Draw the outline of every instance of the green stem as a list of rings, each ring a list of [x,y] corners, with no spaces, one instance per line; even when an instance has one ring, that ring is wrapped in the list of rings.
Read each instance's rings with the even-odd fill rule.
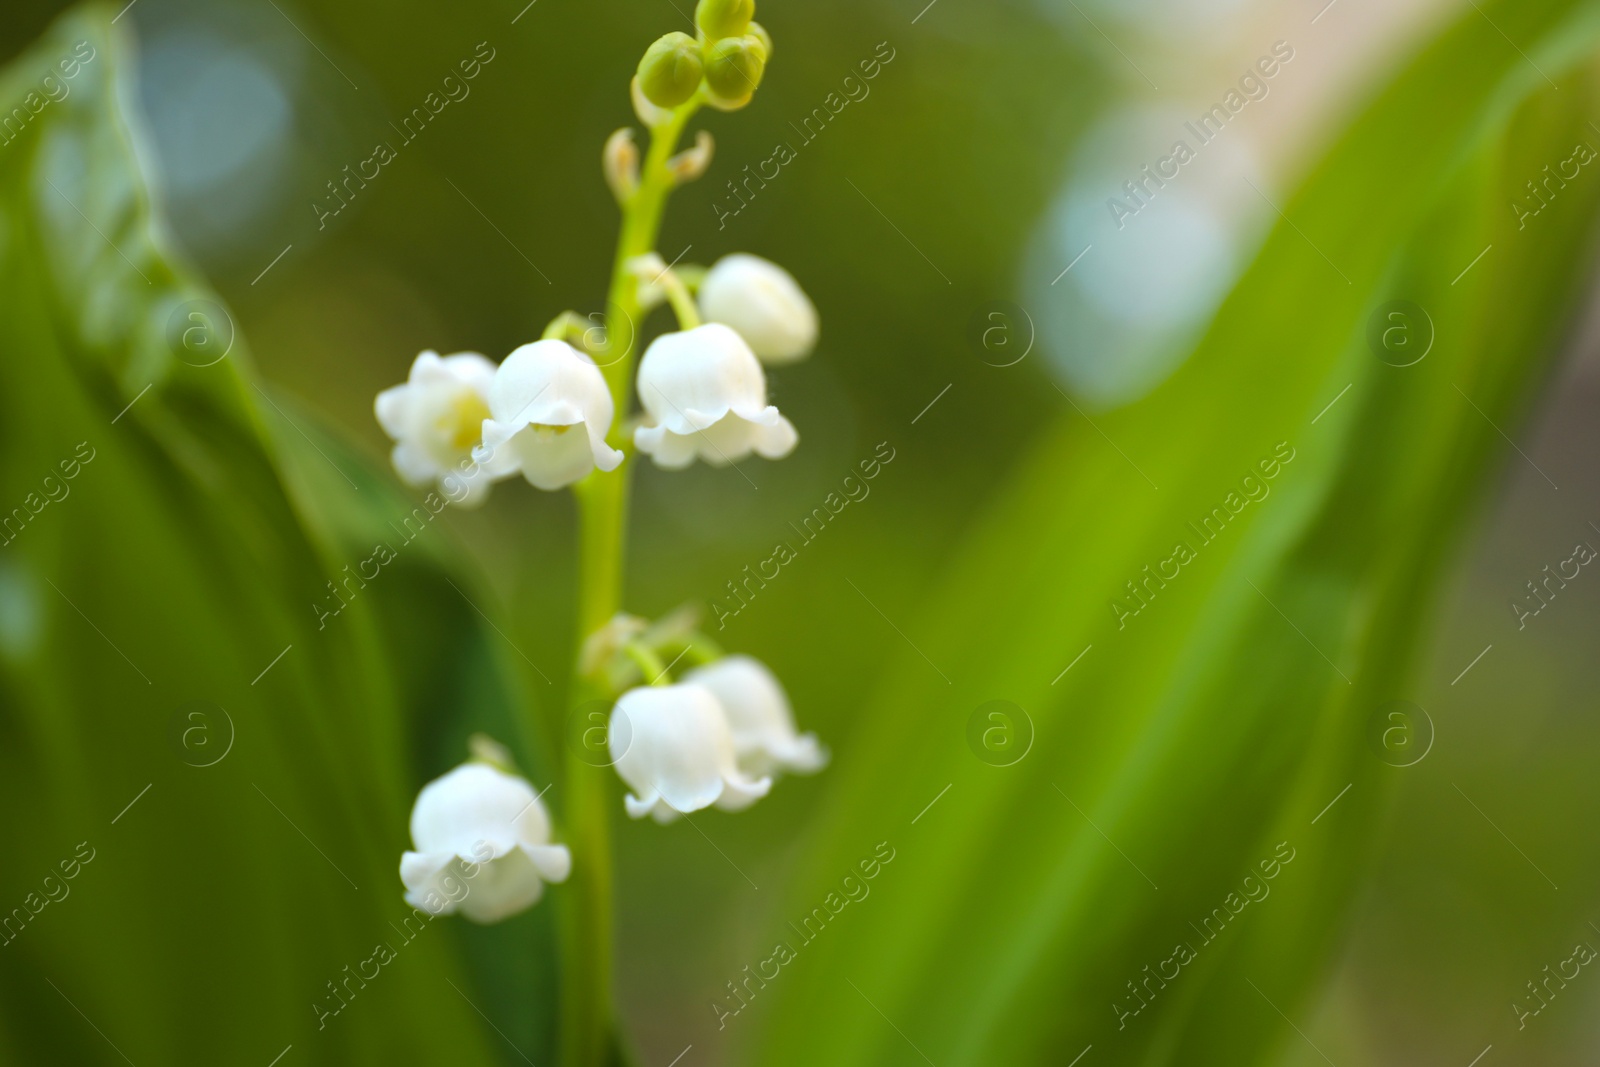
[[[545,328],[541,340],[557,339],[571,342],[575,336],[579,338],[590,324],[575,312],[568,309],[554,318]]]
[[[613,883],[607,809],[609,768],[591,766],[569,741],[566,760],[565,830],[574,863],[564,897],[568,911],[564,928],[562,1062],[569,1067],[598,1067],[608,1061],[613,1023],[611,1005],[613,959]],[[580,639],[596,631],[614,614],[620,604],[620,575],[626,505],[626,463],[621,471],[580,483],[577,492],[580,537],[578,618]],[[571,700],[573,712],[585,703],[609,699],[604,683],[575,671]]]
[[[607,351],[599,358],[618,414],[608,438],[613,447],[622,447],[624,413],[628,412],[633,368],[638,354],[636,342],[642,316],[638,295],[638,281],[628,266],[633,259],[654,250],[667,197],[677,183],[667,165],[688,121],[702,104],[697,97],[672,112],[671,118],[651,131],[651,143],[642,166],[639,187],[626,204],[614,262],[607,308]]]
[[[719,644],[702,634],[696,633],[690,638],[687,650],[687,656],[690,661],[697,665],[707,664],[723,657],[725,653]]]
[[[694,300],[687,287],[671,268],[667,268],[663,272],[659,282],[663,287],[678,320],[680,330],[692,330],[701,324],[699,312]]]
[[[652,142],[642,168],[640,185],[624,208],[607,305],[605,349],[596,353],[617,411],[607,441],[630,456],[616,472],[592,474],[575,487],[579,527],[578,596],[578,645],[621,610],[622,571],[632,454],[628,414],[641,317],[637,280],[626,267],[630,260],[654,249],[666,200],[676,183],[666,166],[687,122],[700,105],[698,98],[676,109],[668,121],[651,131]],[[614,1043],[612,1007],[613,937],[613,883],[608,817],[611,769],[592,767],[576,745],[566,746],[565,830],[573,858],[572,874],[564,896],[568,904],[563,940],[563,996],[562,1063],[567,1067],[600,1067],[609,1061]],[[603,682],[575,669],[569,714],[589,701],[612,699]]]
[[[671,679],[660,657],[652,650],[637,642],[630,642],[625,646],[624,651],[639,669],[646,684],[651,686],[670,685]]]

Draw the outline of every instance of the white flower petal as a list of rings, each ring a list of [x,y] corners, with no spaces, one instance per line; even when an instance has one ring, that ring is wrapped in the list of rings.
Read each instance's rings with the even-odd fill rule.
[[[455,903],[451,901],[440,893],[423,890],[407,891],[402,898],[413,908],[435,915],[447,915],[454,914],[456,907]]]
[[[730,655],[688,673],[684,680],[712,691],[726,715],[739,767],[749,776],[765,775],[780,771],[808,773],[821,769],[827,762],[826,752],[812,734],[798,735],[790,703],[777,679],[765,665],[747,655]]]
[[[496,369],[492,363],[477,353],[459,353],[443,358],[431,350],[422,353],[414,360],[406,383],[386,389],[377,396],[373,410],[385,433],[397,442],[390,458],[404,481],[417,487],[437,481],[454,503],[480,503],[494,476],[473,464],[472,453],[480,438],[483,418],[488,414],[487,394]]]
[[[632,818],[637,819],[656,813],[656,820],[663,823],[668,822],[677,817],[677,813],[661,801],[658,794],[653,790],[645,789],[642,796],[636,797],[631,793],[624,796],[625,811]]]
[[[538,901],[544,881],[564,881],[570,872],[571,858],[566,846],[551,844],[549,816],[529,782],[487,764],[474,762],[460,766],[422,788],[412,811],[411,830],[417,851],[403,854],[400,869],[408,903],[439,915],[460,911],[477,922],[496,922]]]
[[[465,894],[456,906],[469,920],[485,924],[498,922],[530,907],[541,898],[543,890],[543,879],[528,854],[521,848],[514,848],[505,855],[479,867],[475,876],[465,882]]]
[[[409,411],[410,384],[401,384],[384,390],[379,393],[375,401],[374,410],[381,427],[392,439],[399,439],[406,431],[406,418]],[[435,353],[427,352],[418,357],[419,360],[430,355],[437,357]]]
[[[744,810],[769,793],[772,780],[768,775],[747,780],[730,780],[715,803],[716,807],[722,810],[733,812]]]
[[[798,439],[793,427],[766,399],[765,377],[750,347],[729,327],[714,322],[688,331],[664,335],[651,344],[639,366],[638,391],[649,421],[635,430],[635,444],[664,468],[678,469],[699,458],[715,465],[728,465],[756,451],[767,458],[780,458],[792,450]]]
[[[482,425],[482,442],[473,452],[472,459],[495,478],[504,477],[519,472],[519,462],[515,452],[508,444],[515,435],[513,431],[492,419],[485,419]]]
[[[548,491],[560,489],[579,480],[595,468],[595,462],[589,438],[582,428],[569,425],[531,425],[518,432],[511,440],[510,444],[524,478],[537,488]]]
[[[698,454],[694,435],[685,436],[673,433],[664,427],[639,426],[635,431],[635,443],[641,452],[651,456],[658,467],[670,470],[684,469],[692,465]]]
[[[707,321],[725,324],[738,331],[761,361],[774,365],[794,362],[807,356],[816,344],[819,329],[816,308],[789,272],[769,261],[753,255],[738,253],[722,257],[708,272],[700,286],[698,301],[700,312]]]
[[[780,459],[791,453],[798,443],[798,434],[792,424],[785,418],[780,415],[776,421],[764,424],[759,423],[755,425],[751,441],[753,450],[764,458],[771,459]]]
[[[481,466],[469,467],[468,472],[453,471],[441,477],[439,483],[441,489],[450,502],[456,506],[469,509],[479,507],[486,501],[495,477],[493,472]]]
[[[411,906],[435,915],[453,914],[458,902],[464,891],[464,885],[459,876],[460,857],[448,852],[432,853],[407,852],[403,854],[400,867],[401,880],[407,889],[404,898]]]
[[[571,873],[571,853],[565,845],[531,844],[525,843],[522,847],[541,877],[546,881],[557,883],[564,882]]]
[[[777,459],[788,455],[797,444],[798,436],[791,423],[772,407],[752,418],[745,418],[733,412],[698,436],[700,457],[714,466],[724,466],[744,458],[754,451],[769,459]]]
[[[614,417],[614,405],[603,377],[591,359],[563,341],[550,338],[519,347],[502,364],[488,393],[489,419],[483,424],[481,456],[493,471],[520,470],[530,483],[541,489],[554,490],[576,482],[594,469],[613,471],[622,461],[624,455],[604,442]]]
[[[751,780],[739,771],[726,718],[712,691],[698,685],[684,684],[636,688],[621,696],[613,712],[611,755],[619,774],[636,794],[625,799],[626,811],[635,819],[650,813],[658,822],[669,822],[679,814],[696,811],[715,804],[731,810],[745,807],[766,793],[771,784],[768,779]],[[627,729],[618,727],[617,717],[626,717]],[[627,739],[625,751],[617,751],[622,737]]]
[[[735,408],[760,409],[766,406],[765,378],[759,363],[747,345],[729,326],[708,324],[693,329],[659,336],[648,348],[637,371],[640,400],[653,423],[663,425],[679,433],[689,433],[719,419]],[[692,420],[689,411],[697,413]]]
[[[403,854],[400,866],[400,874],[403,884],[410,890],[423,890],[430,887],[436,878],[457,856],[452,852],[421,853],[408,851]]]
[[[482,763],[465,763],[423,787],[411,815],[411,833],[417,849],[423,852],[449,852],[467,859],[484,859],[479,843],[487,844],[494,858],[503,855],[518,843],[520,824],[529,818],[544,819],[547,834],[548,820],[537,804],[535,792],[527,782]]]
[[[440,469],[437,463],[420,449],[414,442],[402,441],[395,445],[391,452],[391,461],[396,471],[407,485],[418,486],[427,485],[440,476]]]

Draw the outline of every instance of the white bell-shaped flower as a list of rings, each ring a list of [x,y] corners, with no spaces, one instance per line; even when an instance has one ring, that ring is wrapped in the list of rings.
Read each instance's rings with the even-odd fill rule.
[[[727,717],[739,769],[749,776],[771,775],[781,771],[812,773],[826,765],[828,755],[813,734],[798,734],[789,700],[777,679],[764,664],[747,655],[729,655],[685,675],[685,682],[704,686],[716,696]]]
[[[734,744],[724,711],[710,689],[694,684],[638,687],[622,695],[614,708],[608,733],[612,759],[620,776],[633,790],[625,799],[626,812],[635,819],[650,815],[665,824],[682,814],[713,806],[733,812],[748,807],[770,790],[770,778],[748,778],[737,766]]]
[[[529,782],[484,763],[469,761],[423,787],[412,811],[410,825],[415,851],[403,853],[399,873],[407,891],[404,898],[411,905],[438,915],[460,912],[478,923],[494,923],[528,908],[542,896],[543,882],[564,882],[572,864],[567,847],[550,843],[550,819]]]
[[[792,363],[807,357],[815,346],[819,330],[818,312],[794,278],[783,268],[763,258],[745,253],[735,253],[723,257],[710,268],[700,285],[697,304],[704,320],[725,324],[738,331],[761,361],[773,365]]]
[[[382,391],[375,400],[375,416],[386,433],[396,441],[391,457],[397,473],[410,485],[421,486],[437,482],[453,502],[470,506],[483,502],[496,473],[474,462],[473,451],[480,441],[484,419],[489,415],[489,392],[496,370],[493,363],[478,353],[465,352],[442,357],[430,350],[418,354],[405,383]]]
[[[712,322],[686,331],[665,334],[651,343],[640,364],[637,383],[640,399],[650,422],[635,429],[635,444],[663,468],[682,469],[699,457],[714,466],[728,465],[754,452],[768,459],[782,458],[794,449],[798,439],[795,429],[767,400],[765,377],[760,364],[747,343],[729,326]]]
[[[482,425],[483,446],[478,455],[497,474],[518,469],[529,483],[543,490],[554,490],[575,483],[595,468],[611,472],[623,461],[623,453],[604,442],[614,415],[613,402],[602,374],[591,359],[560,339],[545,339],[518,347],[500,366],[488,391],[489,416]]]

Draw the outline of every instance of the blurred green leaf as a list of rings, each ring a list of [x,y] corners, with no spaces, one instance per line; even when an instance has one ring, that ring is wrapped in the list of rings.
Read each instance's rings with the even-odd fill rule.
[[[768,932],[796,952],[793,962],[750,960],[768,982],[732,974],[760,1022],[723,1020],[766,1064],[1063,1063],[1093,1044],[1092,1063],[1257,1063],[1278,1043],[1317,970],[1398,774],[1368,746],[1368,721],[1386,700],[1405,697],[1423,617],[1463,524],[1558,343],[1587,263],[1599,182],[1588,165],[1522,230],[1508,203],[1583,142],[1593,146],[1595,8],[1560,0],[1470,10],[1384,92],[1308,179],[1191,360],[1148,400],[1093,421],[1071,409],[1018,471],[923,616],[905,626],[909,647],[891,666],[850,744],[841,744],[830,801]],[[969,714],[996,697],[1022,706],[1038,734],[1014,766],[986,766],[965,743]],[[1396,298],[1422,305],[1435,335],[1425,360],[1403,368],[1378,360],[1366,336],[1376,312]],[[1283,841],[1295,857],[1213,942],[1197,929]],[[842,883],[882,840],[896,851],[858,903],[843,903]],[[1142,1012],[1131,990],[1186,940],[1197,956],[1168,983],[1153,981]],[[1142,582],[1182,541],[1196,558],[1148,585],[1147,606],[1118,620],[1138,605],[1123,582]],[[1208,542],[1192,527],[1232,495],[1238,513]],[[819,907],[828,924],[809,941],[799,925]],[[1276,456],[1282,469],[1266,480],[1256,466]]]
[[[0,1060],[17,1063],[267,1063],[292,1043],[296,1062],[490,1064],[515,1055],[483,1020],[516,1009],[523,1047],[548,1059],[548,1019],[528,1010],[529,989],[553,987],[547,908],[494,931],[516,964],[497,963],[483,993],[457,963],[461,920],[435,922],[407,940],[397,868],[415,786],[460,758],[468,720],[507,735],[517,686],[468,597],[466,578],[447,576],[430,522],[412,542],[402,524],[414,505],[256,380],[227,312],[169,253],[151,197],[129,82],[129,46],[105,8],[65,18],[0,77],[0,100],[21,107],[0,148],[0,283],[9,297],[0,332],[0,506],[11,519],[0,554],[0,796],[13,813],[0,888],[0,910],[25,909],[2,938]],[[374,579],[349,578],[380,540],[397,551]],[[349,977],[382,942],[396,953],[369,981]],[[83,841],[94,857],[67,882],[56,869]],[[314,1003],[335,1007],[328,983],[346,982],[348,1006],[320,1021]],[[483,935],[465,935],[481,958]]]

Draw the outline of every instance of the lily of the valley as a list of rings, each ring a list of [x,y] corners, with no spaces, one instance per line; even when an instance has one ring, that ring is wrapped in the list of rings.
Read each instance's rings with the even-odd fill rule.
[[[650,815],[659,823],[671,822],[680,815],[713,806],[730,811],[745,809],[769,791],[771,778],[748,776],[739,769],[733,737],[723,708],[711,690],[695,683],[640,687],[623,694],[613,710],[609,733],[612,761],[632,792],[624,798],[627,814],[636,819]]]
[[[730,326],[743,338],[761,361],[770,365],[788,364],[805,358],[815,346],[819,332],[818,311],[793,277],[779,265],[752,254],[736,253],[722,257],[709,270],[699,286],[698,309],[705,320]]]
[[[533,905],[542,895],[544,881],[562,883],[570,873],[571,860],[567,847],[550,843],[550,818],[529,782],[484,763],[469,761],[423,787],[413,808],[410,825],[415,850],[404,853],[399,866],[407,903],[437,915],[459,912],[478,923],[496,923]]]
[[[417,355],[406,382],[383,391],[375,399],[375,414],[382,428],[396,442],[391,455],[394,468],[405,482],[417,487],[437,482],[454,502],[470,506],[483,502],[495,474],[472,461],[473,448],[479,444],[484,419],[489,415],[489,391],[497,370],[493,363],[478,353],[465,352],[443,357],[430,350]]]
[[[663,468],[682,469],[698,458],[716,466],[726,466],[754,452],[768,459],[781,458],[793,450],[799,438],[792,424],[767,402],[765,375],[755,354],[734,329],[719,323],[712,323],[658,337],[648,348],[638,370],[637,387],[649,422],[635,429],[635,445]]]
[[[758,777],[785,771],[811,774],[826,765],[828,755],[813,734],[798,734],[790,703],[778,680],[764,664],[747,655],[729,655],[690,672],[684,682],[701,685],[713,693],[725,713],[733,741],[737,765],[747,776]]]
[[[500,366],[488,391],[488,418],[483,422],[481,459],[496,475],[519,470],[530,484],[547,491],[573,484],[593,470],[612,471],[623,461],[623,453],[606,445],[605,438],[613,419],[614,405],[602,375],[591,359],[560,339],[545,339],[518,347]]]

